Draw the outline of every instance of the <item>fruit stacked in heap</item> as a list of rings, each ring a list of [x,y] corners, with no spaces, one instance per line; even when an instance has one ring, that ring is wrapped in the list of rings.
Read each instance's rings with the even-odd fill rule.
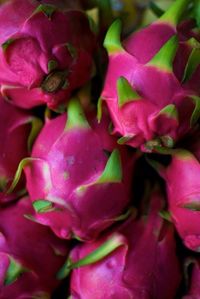
[[[200,112],[200,48],[199,1],[176,0],[168,10],[152,24],[135,32],[124,38],[121,33],[122,25],[121,20],[115,20],[107,31],[104,42],[108,55],[107,70],[103,77],[99,73],[99,61],[106,61],[99,36],[97,31],[101,32],[101,24],[95,24],[90,14],[81,9],[81,1],[62,5],[61,1],[11,0],[0,6],[0,138],[0,299],[48,299],[53,298],[90,299],[159,299],[200,298],[200,213],[200,130],[199,126]]]

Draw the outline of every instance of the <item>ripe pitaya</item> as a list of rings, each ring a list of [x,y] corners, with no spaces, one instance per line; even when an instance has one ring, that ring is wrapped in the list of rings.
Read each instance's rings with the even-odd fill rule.
[[[26,0],[13,0],[0,7],[0,41],[1,45],[0,54],[0,77],[1,93],[16,105],[25,108],[30,108],[42,104],[47,104],[49,108],[58,109],[64,104],[74,90],[87,82],[91,76],[93,65],[93,61],[92,57],[95,44],[95,37],[89,26],[89,21],[85,13],[79,10],[68,10],[64,12],[59,11],[53,6],[45,4],[35,5]]]
[[[31,298],[50,299],[51,294],[55,288],[59,285],[60,281],[56,279],[56,274],[66,258],[68,251],[68,244],[57,238],[48,228],[27,219],[23,215],[32,213],[32,207],[28,198],[24,198],[16,203],[0,209],[0,265],[0,299],[26,299]]]
[[[113,132],[121,137],[118,142],[128,144],[134,147],[140,147],[144,151],[151,151],[155,145],[159,145],[167,147],[172,147],[177,140],[190,130],[199,117],[199,102],[200,100],[194,91],[184,88],[173,72],[174,60],[178,47],[180,38],[177,33],[176,26],[185,8],[188,1],[184,0],[177,0],[167,12],[157,21],[148,27],[132,35],[122,44],[120,41],[120,35],[121,25],[118,20],[111,26],[108,32],[104,43],[109,53],[109,64],[104,87],[101,97],[100,102],[105,101],[108,107],[113,122],[114,128]],[[185,72],[188,73],[190,69],[188,66]]]
[[[68,115],[64,114],[54,119],[48,121],[42,130],[34,145],[31,158],[26,159],[20,163],[17,175],[20,174],[20,168],[24,167],[27,183],[27,188],[34,207],[36,211],[36,218],[39,222],[51,227],[56,234],[62,238],[70,238],[73,234],[82,239],[90,239],[97,236],[101,231],[113,223],[116,219],[124,210],[130,200],[130,191],[134,158],[133,153],[129,153],[125,148],[121,150],[117,149],[116,140],[111,137],[108,132],[109,121],[105,120],[101,125],[98,125],[94,116],[89,116],[89,122],[87,122],[78,99],[73,99],[69,102],[68,111]]]
[[[183,241],[186,247],[192,250],[199,252],[200,250],[200,192],[200,163],[192,153],[186,150],[179,149],[172,151],[172,161],[166,169],[160,165],[153,163],[153,164],[157,169],[166,182],[167,192],[169,204],[169,210],[173,221],[179,234]]]
[[[187,266],[185,271],[190,270],[188,274],[186,271],[187,277],[187,282],[189,282],[189,290],[186,296],[185,296],[181,299],[200,299],[200,263],[199,259],[189,258],[186,263]],[[191,273],[191,269],[192,267],[192,271]],[[191,277],[188,276],[192,275],[191,276]],[[188,268],[190,269],[187,269]]]
[[[1,142],[0,151],[0,204],[4,201],[8,201],[12,196],[6,196],[2,193],[7,190],[13,179],[19,163],[22,159],[28,155],[33,139],[41,127],[41,121],[35,117],[30,114],[20,110],[7,103],[0,96],[0,138]],[[22,185],[18,187],[18,192],[21,188],[20,187],[24,188]]]
[[[100,299],[104,298],[109,299],[113,298],[118,299],[127,299],[131,298],[138,299],[173,299],[180,281],[180,274],[179,263],[176,254],[176,248],[173,231],[173,227],[159,216],[159,212],[162,207],[162,202],[160,194],[154,192],[148,216],[144,215],[138,220],[134,220],[132,217],[119,227],[115,232],[108,235],[103,239],[98,240],[92,243],[80,245],[71,252],[67,265],[60,270],[59,277],[65,276],[70,269],[74,269],[72,273],[71,284],[71,299],[83,298],[92,299]]]

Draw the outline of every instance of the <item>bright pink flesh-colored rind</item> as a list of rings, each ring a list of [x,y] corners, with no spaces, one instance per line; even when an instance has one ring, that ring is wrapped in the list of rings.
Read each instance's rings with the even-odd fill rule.
[[[118,216],[122,215],[128,205],[130,198],[130,189],[135,156],[128,153],[127,149],[118,147],[115,138],[108,133],[109,119],[105,117],[102,122],[98,124],[93,114],[88,117],[88,123],[83,113],[82,109],[76,100],[71,100],[69,106],[68,111],[68,115],[62,115],[52,120],[49,120],[40,133],[34,145],[32,153],[32,161],[24,167],[27,181],[27,188],[34,207],[36,211],[36,218],[42,224],[50,226],[57,235],[62,238],[70,238],[74,236],[87,240],[95,238],[103,230],[112,224]],[[50,208],[46,211],[40,211],[40,200],[46,201]]]
[[[0,208],[0,215],[1,219],[0,228],[0,254],[1,258],[0,277],[0,297],[3,299],[12,299],[14,294],[15,299],[26,298],[36,298],[40,294],[47,298],[49,298],[55,288],[59,285],[59,281],[55,278],[58,270],[62,265],[68,252],[67,244],[59,239],[47,228],[26,218],[25,215],[29,215],[33,213],[30,200],[27,198],[23,198],[18,202],[5,208]]]
[[[163,219],[158,215],[159,210],[162,209],[162,203],[158,194],[153,194],[150,212],[148,216],[138,220],[128,219],[121,227],[117,228],[117,232],[123,241],[120,246],[103,258],[96,262],[82,267],[75,267],[72,273],[71,284],[71,295],[73,299],[78,298],[94,298],[98,299],[105,297],[109,299],[114,298],[140,298],[151,299],[149,298],[162,299],[173,298],[180,280],[180,271],[178,262],[175,251],[175,242],[171,225],[164,223]],[[112,237],[112,233],[102,240],[99,240],[89,244],[84,244],[79,246],[72,251],[70,258],[72,262],[72,267],[80,260],[98,248],[107,240]],[[148,250],[145,249],[148,242]]]
[[[84,12],[77,10],[68,10],[65,12],[58,11],[55,7],[46,5],[33,5],[30,1],[13,0],[0,7],[0,16],[3,16],[1,20],[3,33],[0,38],[1,47],[0,48],[0,63],[1,69],[0,76],[1,92],[14,104],[20,107],[27,109],[43,104],[47,104],[50,109],[58,109],[62,107],[70,96],[73,90],[85,84],[91,78],[93,66],[93,54],[95,46],[95,37],[90,28],[88,19]],[[14,22],[11,21],[10,15],[12,15]],[[63,23],[61,27],[57,24]],[[5,19],[4,15],[9,17]]]
[[[177,230],[185,245],[190,249],[199,252],[200,244],[199,240],[200,236],[200,232],[199,228],[200,222],[199,216],[200,206],[200,191],[199,176],[200,166],[198,160],[189,152],[185,150],[177,150],[172,156],[172,162],[168,167],[164,176],[167,184],[169,207],[171,215]]]

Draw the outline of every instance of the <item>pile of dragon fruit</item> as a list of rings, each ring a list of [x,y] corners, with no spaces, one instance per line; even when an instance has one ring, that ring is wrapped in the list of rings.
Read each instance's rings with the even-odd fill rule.
[[[0,299],[200,299],[200,66],[200,5],[198,0],[177,0],[152,23],[127,35],[123,33],[123,22],[116,18],[108,28],[96,17],[97,11],[86,12],[73,1],[68,1],[68,8],[60,1],[10,0],[0,6],[0,208]]]

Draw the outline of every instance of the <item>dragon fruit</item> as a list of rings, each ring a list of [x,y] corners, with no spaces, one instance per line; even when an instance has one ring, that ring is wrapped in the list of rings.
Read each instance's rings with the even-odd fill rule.
[[[99,119],[101,115],[101,108],[102,102],[106,102],[108,108],[113,122],[113,133],[120,137],[118,141],[121,145],[125,143],[134,147],[140,147],[142,151],[153,151],[155,146],[173,147],[175,142],[185,135],[197,121],[199,117],[199,98],[195,90],[185,88],[182,83],[176,76],[173,70],[175,57],[182,37],[179,37],[176,27],[184,10],[187,6],[187,0],[177,0],[167,12],[157,21],[148,27],[132,35],[121,44],[120,37],[121,25],[119,20],[115,21],[108,31],[104,44],[108,51],[109,55],[109,64],[103,91],[99,103]],[[192,71],[188,61],[183,77],[189,78],[189,73],[194,73],[196,65]],[[181,59],[176,59],[176,66]]]
[[[13,179],[19,163],[23,158],[27,156],[29,152],[34,138],[38,131],[41,127],[41,122],[38,118],[34,117],[30,114],[20,110],[7,103],[0,96],[0,138],[1,142],[0,153],[0,203],[10,200],[13,196],[9,195],[5,196],[5,192],[11,183]],[[22,187],[24,188],[22,183],[18,187],[18,192]]]
[[[169,211],[176,228],[186,247],[194,251],[199,252],[200,250],[200,219],[199,215],[200,207],[200,164],[196,157],[190,152],[186,150],[182,149],[172,150],[172,160],[166,169],[153,161],[153,166],[158,170],[161,176],[165,179],[166,183],[169,205]]]
[[[1,259],[0,276],[0,299],[24,299],[33,298],[50,299],[50,296],[53,290],[59,285],[60,281],[56,279],[56,274],[66,258],[68,251],[68,244],[59,239],[47,228],[25,218],[24,215],[32,213],[32,207],[28,198],[24,198],[16,203],[0,209],[0,216],[1,220],[0,227],[0,255]]]
[[[104,237],[94,242],[80,245],[74,248],[70,254],[67,264],[62,268],[58,274],[59,277],[64,277],[72,268],[71,287],[71,298],[74,299],[82,298],[109,299],[113,298],[118,299],[138,298],[143,299],[170,299],[174,298],[175,294],[181,278],[178,260],[176,254],[176,248],[173,231],[171,224],[160,217],[158,213],[163,206],[163,202],[159,193],[154,192],[151,199],[150,209],[148,215],[143,215],[138,221],[131,217],[113,232]]]
[[[73,91],[87,82],[91,78],[93,67],[93,61],[92,57],[95,46],[95,37],[89,26],[89,21],[85,13],[79,10],[68,10],[64,12],[59,11],[56,7],[46,4],[36,5],[26,0],[12,0],[0,7],[0,41],[1,45],[0,52],[0,82],[2,95],[16,105],[25,108],[31,108],[45,103],[50,109],[62,109],[70,95]]]
[[[92,116],[88,116],[89,122],[87,121],[78,99],[75,98],[69,101],[68,114],[63,114],[52,120],[48,120],[35,142],[33,148],[32,157],[24,160],[20,163],[14,186],[16,182],[23,167],[24,168],[27,182],[27,188],[36,213],[35,217],[37,221],[52,228],[56,235],[62,238],[70,238],[74,236],[86,240],[94,238],[104,229],[113,223],[123,212],[126,208],[130,200],[130,193],[133,168],[133,164],[135,157],[131,151],[130,153],[125,149],[121,150],[117,148],[116,140],[111,137],[108,132],[109,119],[105,119],[101,125],[97,124],[96,117]]]
[[[188,273],[187,274],[188,281],[190,281],[189,290],[189,291],[186,296],[185,296],[181,299],[199,299],[200,297],[200,263],[199,259],[197,260],[198,259],[189,258],[186,262],[186,264],[187,268],[191,268],[192,266],[192,273]],[[191,277],[189,277],[188,278],[189,274],[191,274]],[[190,270],[188,269],[185,270]]]

